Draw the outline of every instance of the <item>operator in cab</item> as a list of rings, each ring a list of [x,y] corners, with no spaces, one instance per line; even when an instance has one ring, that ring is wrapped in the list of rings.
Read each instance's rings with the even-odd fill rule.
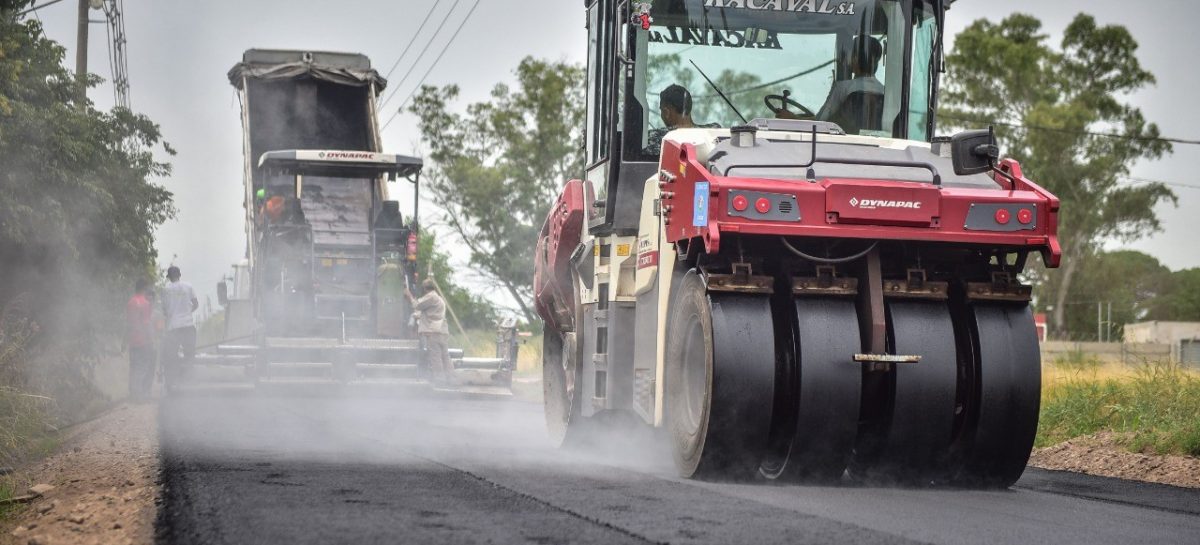
[[[692,117],[692,97],[689,91],[681,85],[671,84],[659,94],[660,117],[665,127],[651,130],[648,134],[647,145],[644,152],[651,155],[660,156],[662,141],[666,134],[677,129],[701,127],[702,128],[719,128],[719,124],[696,125]]]
[[[816,119],[823,121],[832,121],[839,124],[850,134],[856,134],[858,130],[871,127],[863,127],[861,120],[863,110],[870,110],[872,105],[881,102],[885,92],[885,86],[875,77],[883,54],[883,48],[879,40],[871,36],[861,35],[854,39],[849,61],[850,79],[841,80],[834,83],[824,104],[817,114]]]

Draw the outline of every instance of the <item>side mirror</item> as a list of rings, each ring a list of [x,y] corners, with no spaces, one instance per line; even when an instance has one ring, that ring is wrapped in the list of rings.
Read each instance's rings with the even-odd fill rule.
[[[229,302],[228,293],[228,288],[226,282],[222,281],[217,284],[217,295],[220,306],[227,306]]]
[[[982,129],[961,132],[951,137],[951,156],[954,170],[956,174],[961,176],[978,174],[991,171],[999,158],[999,149],[996,143],[993,129]]]

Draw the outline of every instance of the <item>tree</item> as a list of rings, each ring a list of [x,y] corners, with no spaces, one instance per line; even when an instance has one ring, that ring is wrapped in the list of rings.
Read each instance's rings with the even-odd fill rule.
[[[956,37],[953,52],[947,56],[948,74],[942,109],[938,116],[945,124],[957,127],[997,125],[998,136],[1007,153],[1021,162],[1029,177],[1061,198],[1059,233],[1064,250],[1063,268],[1038,274],[1038,300],[1053,307],[1052,328],[1061,335],[1068,327],[1066,314],[1073,281],[1095,258],[1102,241],[1129,242],[1162,229],[1154,209],[1157,204],[1177,202],[1174,193],[1163,184],[1121,185],[1134,160],[1158,158],[1172,151],[1170,144],[1162,140],[1157,126],[1146,121],[1140,110],[1123,103],[1121,98],[1155,82],[1154,76],[1142,68],[1136,56],[1138,44],[1123,26],[1098,26],[1091,16],[1080,13],[1066,29],[1059,50],[1047,46],[1040,21],[1029,15],[1013,14],[998,24],[985,20],[976,21]],[[1117,137],[1098,136],[1091,133],[1108,133]]]
[[[484,329],[494,327],[497,316],[495,307],[484,298],[471,292],[457,283],[453,268],[450,263],[448,254],[437,249],[437,236],[427,231],[420,236],[418,250],[418,262],[427,266],[432,278],[436,281],[447,304],[453,311],[465,329]]]
[[[526,57],[516,69],[517,89],[501,84],[492,89],[491,101],[468,105],[465,115],[450,111],[450,106],[460,94],[456,84],[439,89],[424,85],[410,110],[419,117],[419,126],[433,163],[425,180],[434,200],[445,212],[445,220],[470,251],[470,263],[514,300],[528,321],[535,319],[530,303],[532,296],[533,255],[537,237],[546,212],[563,183],[582,174],[584,157],[581,145],[585,111],[584,72],[580,66],[561,62],[553,63]]]
[[[0,308],[25,308],[41,336],[52,338],[60,352],[84,358],[96,355],[104,341],[122,333],[123,305],[137,277],[154,274],[153,230],[175,214],[170,191],[149,180],[170,174],[169,165],[156,159],[155,152],[174,153],[161,140],[159,129],[150,119],[127,110],[97,111],[90,102],[81,103],[76,78],[62,67],[64,48],[45,37],[40,22],[18,19],[14,14],[33,3],[29,0],[0,0],[0,166]],[[93,86],[101,80],[90,75],[85,80]]]
[[[1174,321],[1200,321],[1200,268],[1192,268],[1173,273],[1164,292],[1151,303],[1151,309],[1147,318],[1151,320]]]
[[[1073,312],[1067,314],[1066,336],[1072,339],[1095,339],[1097,332],[1097,305],[1101,306],[1106,321],[1111,304],[1112,320],[1108,334],[1113,338],[1120,338],[1124,325],[1145,319],[1151,309],[1170,288],[1172,272],[1154,257],[1138,251],[1121,250],[1110,252],[1100,252],[1095,255],[1088,266],[1078,273],[1078,280],[1072,284],[1068,305]]]

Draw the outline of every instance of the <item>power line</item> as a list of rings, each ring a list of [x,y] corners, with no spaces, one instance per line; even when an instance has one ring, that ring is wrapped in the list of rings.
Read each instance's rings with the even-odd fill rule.
[[[1200,189],[1200,185],[1189,184],[1185,183],[1164,181],[1128,176],[1123,176],[1122,178],[1133,183],[1133,185],[1152,184],[1160,184],[1171,187],[1194,189]]]
[[[40,5],[36,5],[29,8],[16,14],[17,17],[20,17],[57,3],[58,3],[64,0],[51,0],[51,1],[44,3]]]
[[[1039,126],[1018,124],[998,121],[983,121],[938,113],[936,117],[964,122],[985,123],[997,126],[1018,129],[1047,131],[1066,134],[1083,135],[1125,140],[1149,142],[1164,142],[1188,145],[1200,145],[1200,140],[1165,137],[1150,137],[1123,135],[1118,134]]]
[[[130,90],[126,49],[127,41],[125,31],[123,0],[106,0],[103,7],[107,20],[107,26],[106,31],[109,38],[109,62],[114,94],[114,103],[118,106],[127,109],[131,109]]]
[[[405,100],[396,110],[383,126],[384,130],[396,118],[421,87],[445,54],[449,49],[472,16],[479,4],[481,0],[476,0],[469,11],[447,43],[437,57]]]
[[[425,17],[400,55],[384,77],[385,80],[390,77],[407,54],[411,47],[413,45],[440,4],[442,0],[436,0],[436,1]]]
[[[380,109],[384,108],[394,97],[401,87],[418,65],[443,29],[446,24],[459,4],[461,0],[454,0],[454,3],[445,15],[432,35],[400,81],[396,83],[392,90],[384,101],[380,105]]]

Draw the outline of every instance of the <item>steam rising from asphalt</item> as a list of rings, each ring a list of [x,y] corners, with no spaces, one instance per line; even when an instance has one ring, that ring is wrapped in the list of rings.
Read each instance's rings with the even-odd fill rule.
[[[669,451],[651,428],[643,425],[592,438],[586,449],[555,449],[549,442],[540,403],[516,399],[485,399],[450,393],[412,391],[357,397],[352,394],[303,396],[182,397],[165,400],[160,423],[164,444],[168,449],[187,449],[189,454],[219,459],[239,455],[256,455],[268,459],[338,463],[369,463],[401,466],[434,463],[461,467],[486,461],[490,465],[522,472],[555,466],[561,470],[598,464],[668,476],[674,474]]]

